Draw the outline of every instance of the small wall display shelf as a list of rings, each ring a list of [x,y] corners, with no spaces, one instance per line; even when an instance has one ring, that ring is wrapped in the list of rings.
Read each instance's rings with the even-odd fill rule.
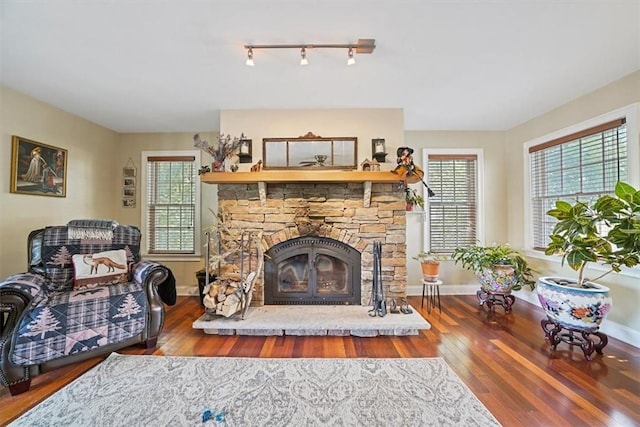
[[[369,207],[371,198],[371,183],[403,183],[403,176],[390,171],[346,171],[297,170],[289,171],[231,172],[213,172],[201,174],[201,182],[211,184],[242,184],[257,183],[262,206],[266,205],[266,184],[271,183],[299,183],[303,182],[318,183],[363,183],[364,199],[364,207]]]

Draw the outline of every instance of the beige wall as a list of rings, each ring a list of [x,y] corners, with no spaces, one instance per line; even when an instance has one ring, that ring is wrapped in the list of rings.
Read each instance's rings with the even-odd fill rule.
[[[118,138],[116,158],[116,165],[121,166],[112,181],[113,185],[122,188],[122,182],[121,167],[128,163],[130,158],[140,175],[142,151],[187,150],[194,150],[193,139],[194,133],[170,133],[120,134]],[[203,267],[203,257],[191,257],[180,261],[165,259],[158,260],[168,266],[174,274],[179,294],[197,294],[197,284],[195,273]],[[142,223],[141,210],[142,203],[141,199],[140,176],[136,182],[138,198],[135,208],[124,208],[119,201],[115,216],[120,223],[132,224],[141,227]],[[217,199],[209,186],[204,183],[201,192],[202,196],[201,203],[201,224],[203,230],[211,226],[213,218],[209,209],[217,212]],[[210,142],[217,140],[218,134],[201,132],[201,138]],[[203,153],[202,160],[203,165],[212,163],[209,157]]]
[[[484,198],[484,218],[485,242],[489,244],[493,242],[508,242],[507,223],[507,204],[508,200],[506,190],[507,172],[505,167],[504,132],[478,131],[405,131],[405,138],[406,145],[414,148],[414,162],[422,167],[422,149],[427,148],[467,149],[483,149],[484,187],[482,191]],[[419,263],[411,258],[415,254],[423,249],[423,227],[424,217],[419,214],[408,214],[407,219],[407,235],[413,237],[407,239],[408,269],[408,284],[413,285],[420,285],[422,276]],[[472,274],[449,261],[441,264],[441,276],[446,279],[446,285],[455,285],[475,283],[475,279]],[[420,188],[421,184],[416,184],[412,187]]]
[[[112,218],[115,212],[114,205],[122,188],[104,184],[112,182],[114,172],[116,133],[24,95],[6,87],[0,86],[0,139],[2,143],[0,154],[0,189],[0,278],[25,271],[27,267],[26,239],[30,231],[48,225],[64,224],[73,219],[88,218]],[[66,197],[62,198],[9,193],[12,134],[68,150],[67,188]]]
[[[252,139],[252,150],[254,163],[262,157],[262,138],[273,137],[298,137],[310,132],[323,137],[358,137],[358,165],[366,158],[371,159],[371,139],[381,138],[386,139],[387,163],[382,165],[381,169],[390,169],[395,166],[395,149],[404,144],[404,125],[402,109],[297,109],[295,110],[223,110],[221,114],[220,133],[236,136],[244,133],[247,138]],[[240,164],[240,171],[250,169],[251,164]]]
[[[262,137],[293,137],[303,135],[310,131],[317,135],[326,136],[357,136],[359,145],[358,164],[366,157],[371,159],[371,138],[385,138],[389,153],[403,142],[403,113],[401,109],[358,109],[336,110],[315,109],[299,110],[225,110],[221,112],[220,126],[221,132],[235,137],[243,134],[252,140],[253,164],[262,157]],[[164,150],[182,150],[193,149],[193,133],[169,133],[165,134],[119,134],[116,165],[125,165],[130,157],[140,171],[141,151]],[[203,257],[194,260],[180,261],[161,260],[170,267],[175,275],[179,293],[184,294],[197,292],[195,272],[203,267]],[[202,221],[203,229],[210,227],[214,221],[212,212],[217,212],[217,185],[203,184],[201,189],[202,199]],[[119,222],[141,225],[140,199],[135,209],[123,208],[119,205],[116,211],[116,218]],[[214,145],[217,139],[217,133],[200,133],[201,138]],[[121,175],[119,171],[111,182],[121,188]],[[203,152],[202,157],[202,165],[211,164],[211,158]],[[248,171],[252,163],[240,164],[240,171]],[[387,169],[391,169],[396,164],[387,163]],[[392,158],[395,163],[395,156],[387,156]]]
[[[507,207],[509,239],[514,245],[523,246],[525,241],[525,202],[523,197],[524,181],[523,165],[524,161],[524,144],[532,140],[550,134],[640,101],[640,71],[634,73],[510,130],[505,133],[506,147],[506,164],[508,175],[506,190],[509,196],[509,203]],[[633,276],[612,274],[600,281],[611,288],[614,307],[608,318],[640,334],[640,278]],[[540,275],[557,274],[574,277],[576,273],[569,269],[561,267],[557,262],[550,262],[544,259],[537,259],[533,261]],[[632,170],[632,182],[638,188],[638,170]],[[632,131],[628,136],[629,141],[638,141],[637,127],[634,135]],[[629,154],[634,157],[636,161],[640,161],[638,151],[631,150]],[[636,124],[639,117],[635,117]]]
[[[140,225],[140,199],[135,210],[121,207],[122,169],[130,157],[140,172],[140,153],[145,150],[184,150],[193,148],[192,133],[160,134],[118,134],[4,87],[0,87],[0,133],[3,143],[0,161],[3,166],[0,181],[2,188],[0,199],[0,277],[26,270],[26,236],[30,230],[49,224],[59,224],[75,218],[114,218],[122,223]],[[484,155],[485,242],[508,242],[519,248],[524,245],[523,144],[528,141],[635,102],[640,102],[640,71],[505,132],[404,131],[402,109],[292,110],[226,110],[221,113],[220,131],[236,136],[242,133],[253,140],[254,163],[261,157],[261,141],[263,137],[290,137],[302,135],[310,131],[321,136],[358,136],[358,162],[371,156],[371,138],[385,138],[389,154],[384,169],[395,167],[395,148],[405,145],[415,148],[414,159],[421,164],[421,148],[483,148]],[[9,168],[11,152],[11,134],[69,149],[68,189],[66,198],[9,194]],[[640,333],[640,291],[635,277],[612,276],[604,282],[612,286],[615,307],[609,318]],[[422,217],[413,214],[407,220],[409,285],[420,283],[419,265],[409,257],[422,248]],[[188,262],[166,262],[174,271],[181,291],[196,292],[194,272],[202,268],[202,259]],[[204,185],[202,191],[202,214],[203,228],[211,224],[210,208],[216,212],[216,185]],[[473,283],[473,277],[459,268],[446,264],[442,274],[447,276],[449,283]],[[534,259],[540,270],[557,272],[560,267],[556,264]],[[203,137],[212,143],[218,135],[214,133],[202,133]],[[203,155],[202,164],[210,163],[208,156]],[[251,164],[243,164],[241,170],[247,170]]]

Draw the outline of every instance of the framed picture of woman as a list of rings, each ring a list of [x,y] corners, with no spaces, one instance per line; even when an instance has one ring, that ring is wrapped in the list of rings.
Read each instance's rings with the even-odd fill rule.
[[[11,175],[10,190],[13,193],[59,197],[66,197],[67,150],[13,135],[12,140]]]

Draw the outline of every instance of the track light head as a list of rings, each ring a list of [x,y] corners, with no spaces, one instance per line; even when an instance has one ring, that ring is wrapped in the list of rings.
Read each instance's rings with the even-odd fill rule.
[[[306,54],[306,47],[302,47],[301,50],[301,54],[300,65],[304,65],[302,66],[308,65],[308,60]]]
[[[249,46],[247,53],[247,59],[245,63],[248,67],[249,66],[253,67],[255,64],[253,60],[253,49],[250,47]]]
[[[347,65],[354,65],[356,62],[354,56],[353,48],[351,47],[349,47],[348,52],[348,58]]]

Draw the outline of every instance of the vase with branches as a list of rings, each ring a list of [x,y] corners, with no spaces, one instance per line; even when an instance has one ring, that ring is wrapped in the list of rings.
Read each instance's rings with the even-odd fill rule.
[[[244,133],[239,137],[232,137],[228,134],[226,135],[222,134],[218,137],[218,141],[215,146],[211,145],[205,140],[201,139],[200,134],[195,134],[193,138],[194,140],[194,146],[210,154],[213,160],[212,164],[213,168],[213,171],[224,171],[225,160],[229,159],[240,150],[241,140],[245,139]]]

